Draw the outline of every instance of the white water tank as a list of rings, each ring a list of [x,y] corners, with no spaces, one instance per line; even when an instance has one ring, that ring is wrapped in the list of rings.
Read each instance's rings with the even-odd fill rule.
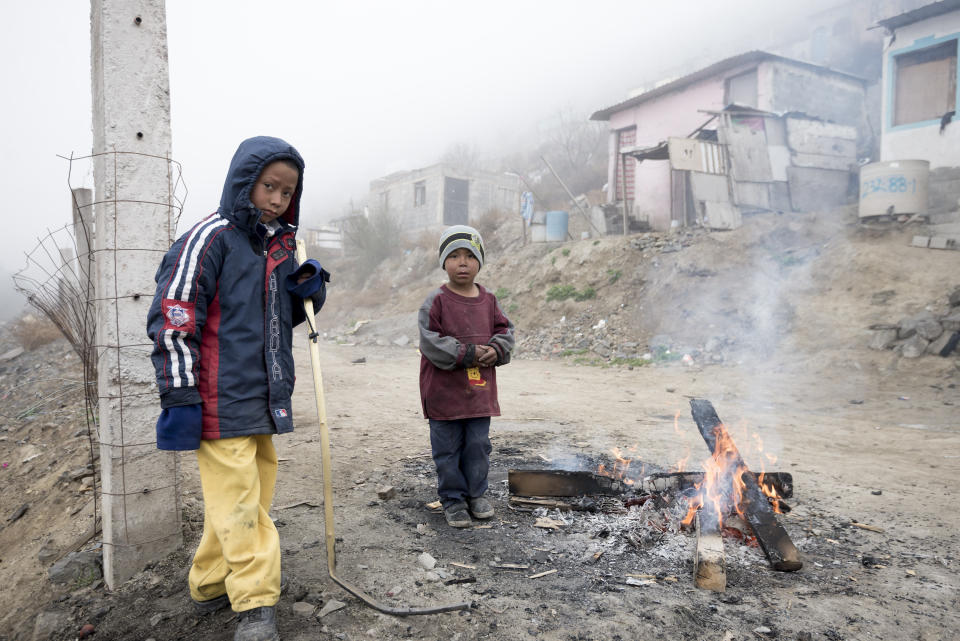
[[[859,185],[860,189],[859,210],[859,218],[887,215],[912,214],[926,215],[928,207],[927,201],[929,172],[929,160],[899,160],[872,163],[861,167]]]

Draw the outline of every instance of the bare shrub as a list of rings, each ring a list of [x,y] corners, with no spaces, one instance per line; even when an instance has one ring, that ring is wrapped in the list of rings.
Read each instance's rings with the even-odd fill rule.
[[[509,213],[499,209],[490,209],[473,221],[473,225],[481,235],[488,250],[496,251],[501,249],[498,233],[500,229],[510,217]]]
[[[62,332],[48,318],[27,314],[15,320],[11,325],[10,331],[22,347],[29,351],[50,343],[62,337]]]
[[[350,277],[356,283],[363,283],[384,259],[398,255],[401,250],[400,240],[402,228],[396,217],[387,212],[375,212],[367,216],[354,216],[346,221],[343,228],[345,251],[356,259],[353,272]]]

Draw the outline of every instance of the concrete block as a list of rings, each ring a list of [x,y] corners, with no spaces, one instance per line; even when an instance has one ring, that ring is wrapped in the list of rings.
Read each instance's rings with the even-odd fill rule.
[[[924,248],[928,248],[930,241],[930,237],[926,236],[914,236],[911,242],[911,246],[915,247]]]
[[[944,236],[934,236],[930,238],[929,248],[934,249],[960,249],[960,244],[955,238]]]

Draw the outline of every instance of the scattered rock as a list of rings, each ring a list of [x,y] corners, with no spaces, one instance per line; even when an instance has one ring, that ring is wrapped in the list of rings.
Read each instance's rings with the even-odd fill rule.
[[[934,337],[939,336],[939,332],[942,331],[937,320],[931,312],[925,310],[915,315],[905,318],[900,323],[900,327],[898,335],[900,339],[907,339],[919,333],[924,337],[928,334],[935,334]]]
[[[944,317],[941,321],[942,326],[944,330],[949,332],[960,331],[960,309],[956,309]]]
[[[294,614],[301,617],[307,618],[312,616],[316,610],[316,606],[310,603],[303,601],[297,601],[292,608]]]
[[[103,577],[101,552],[97,550],[86,550],[77,552],[72,552],[52,566],[48,571],[49,580],[56,584],[71,584],[77,587],[84,587]]]
[[[382,486],[377,489],[377,493],[378,497],[382,500],[389,500],[395,497],[397,493],[396,487],[392,486]]]
[[[956,287],[953,292],[949,296],[949,303],[951,307],[955,307],[960,306],[960,287]]]
[[[38,559],[42,565],[46,565],[54,561],[59,554],[59,552],[52,541],[48,540],[42,546],[38,553]]]
[[[80,630],[78,638],[80,639],[84,639],[94,634],[95,632],[95,627],[89,623],[82,626]]]
[[[51,639],[63,638],[63,634],[70,625],[70,618],[69,613],[59,610],[47,610],[39,613],[35,619],[32,641],[47,641]]]
[[[409,337],[405,335],[401,335],[393,340],[392,343],[397,346],[403,347],[410,343]]]
[[[358,358],[351,361],[351,362],[355,364],[361,364],[366,363],[366,358],[364,357],[360,357]]]
[[[897,339],[898,333],[897,329],[884,329],[882,330],[874,331],[868,345],[869,349],[880,350],[884,350],[888,349],[894,345]]]
[[[935,355],[940,355],[941,351],[945,348],[950,341],[953,334],[952,332],[944,332],[936,339],[930,342],[927,348],[927,353]]]
[[[21,347],[19,347],[8,351],[1,355],[0,356],[0,362],[4,362],[12,360],[23,354],[25,350]]]
[[[321,609],[317,617],[321,619],[331,613],[346,607],[346,603],[333,599],[331,599],[325,603]]]
[[[901,352],[904,357],[909,358],[918,358],[924,354],[928,345],[928,341],[923,338],[918,334],[914,333],[901,346]]]
[[[436,565],[436,561],[428,552],[423,552],[418,556],[417,561],[420,566],[427,570],[432,570]]]

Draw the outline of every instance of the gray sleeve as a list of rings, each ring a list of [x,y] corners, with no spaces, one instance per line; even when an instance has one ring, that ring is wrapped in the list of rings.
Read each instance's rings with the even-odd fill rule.
[[[494,326],[495,326],[495,332],[488,343],[494,347],[498,354],[498,360],[497,365],[501,365],[508,364],[511,359],[511,353],[515,344],[514,325],[505,314],[497,299],[495,299],[496,311]]]
[[[453,370],[462,364],[467,347],[454,337],[450,336],[441,336],[438,332],[431,329],[431,316],[437,314],[434,303],[440,290],[436,290],[430,294],[421,306],[418,313],[418,322],[420,339],[419,346],[421,354],[437,367],[444,370]]]

